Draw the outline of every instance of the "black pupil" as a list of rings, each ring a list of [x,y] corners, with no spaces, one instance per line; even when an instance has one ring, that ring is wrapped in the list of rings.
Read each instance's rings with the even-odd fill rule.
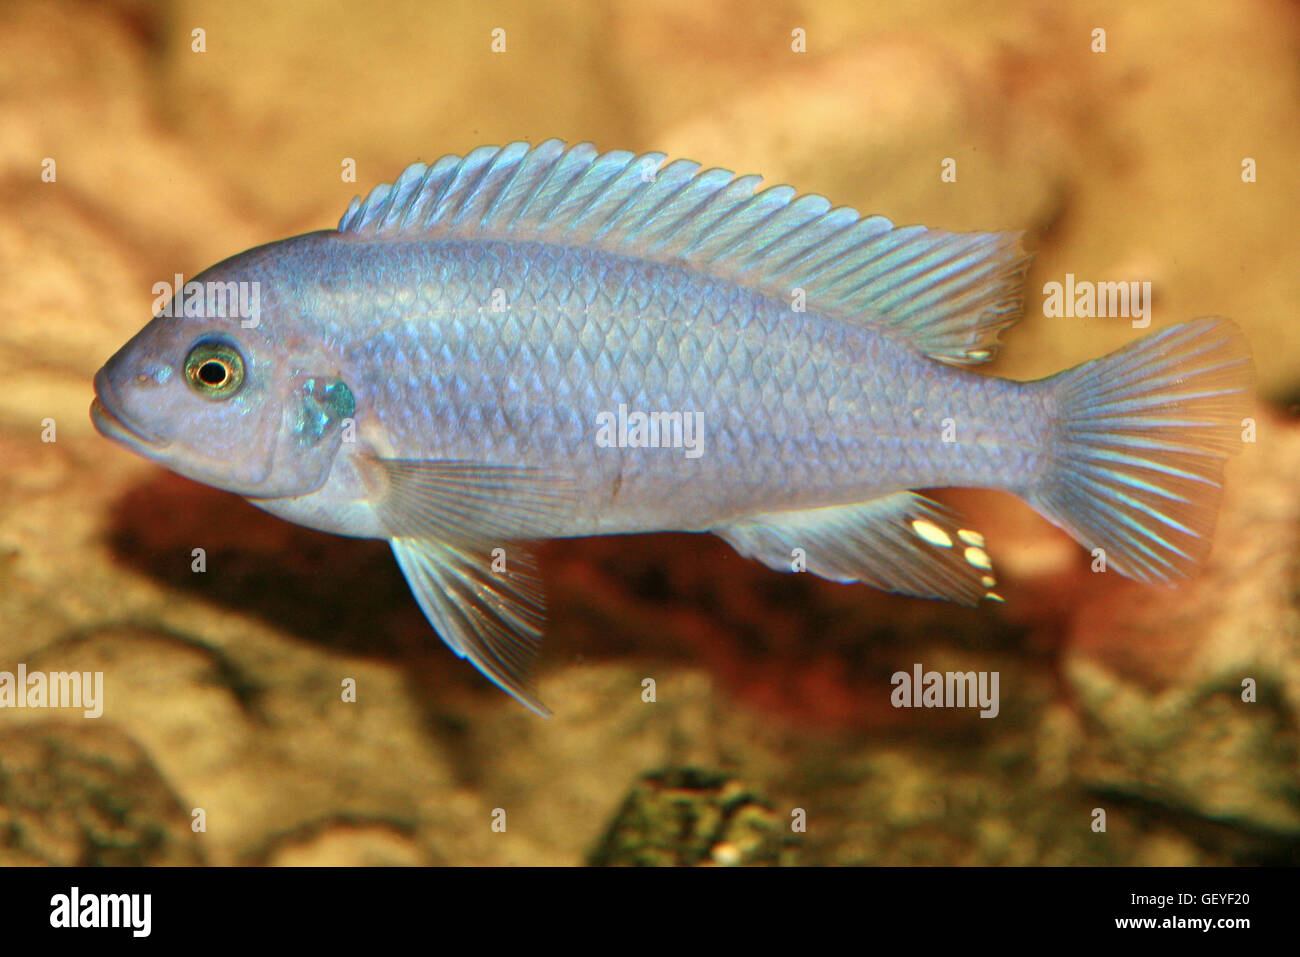
[[[227,370],[224,364],[216,360],[208,360],[201,365],[198,371],[198,378],[207,385],[218,386],[224,383],[227,377]]]

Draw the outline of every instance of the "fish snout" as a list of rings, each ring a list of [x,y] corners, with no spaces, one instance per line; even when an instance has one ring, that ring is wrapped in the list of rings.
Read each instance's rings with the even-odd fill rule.
[[[147,446],[155,449],[164,447],[167,442],[141,426],[122,410],[122,405],[117,396],[106,365],[98,371],[94,378],[95,397],[90,405],[90,417],[97,430],[105,437],[131,447]],[[143,385],[162,384],[153,373],[142,371],[137,378]]]

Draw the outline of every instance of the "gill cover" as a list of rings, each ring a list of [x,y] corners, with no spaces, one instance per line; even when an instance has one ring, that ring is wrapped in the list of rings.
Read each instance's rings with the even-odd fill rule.
[[[295,497],[315,492],[326,482],[336,454],[345,438],[350,439],[354,425],[355,399],[348,385],[342,379],[302,375],[294,378],[283,406],[281,447],[277,452],[276,479],[269,488],[259,489],[257,498]]]

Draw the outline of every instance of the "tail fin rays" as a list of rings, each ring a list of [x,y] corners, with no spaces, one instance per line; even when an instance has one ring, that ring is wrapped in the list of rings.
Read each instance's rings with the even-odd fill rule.
[[[1248,346],[1236,327],[1225,319],[1202,319],[1181,324],[1137,342],[1113,354],[1044,380],[1056,394],[1057,426],[1050,453],[1053,466],[1043,483],[1029,492],[1028,499],[1042,513],[1090,550],[1103,549],[1108,567],[1143,582],[1160,582],[1185,576],[1207,555],[1221,497],[1221,480],[1225,455],[1239,447],[1242,417],[1248,412],[1253,374]]]

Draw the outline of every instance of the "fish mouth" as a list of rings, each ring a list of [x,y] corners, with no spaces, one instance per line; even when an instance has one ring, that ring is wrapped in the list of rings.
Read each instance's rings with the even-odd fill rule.
[[[104,370],[100,370],[94,381],[96,395],[90,406],[90,416],[95,427],[105,437],[134,448],[146,447],[150,449],[162,449],[169,443],[149,433],[111,411],[107,404],[102,400],[101,395],[108,394],[107,382],[104,377]]]

